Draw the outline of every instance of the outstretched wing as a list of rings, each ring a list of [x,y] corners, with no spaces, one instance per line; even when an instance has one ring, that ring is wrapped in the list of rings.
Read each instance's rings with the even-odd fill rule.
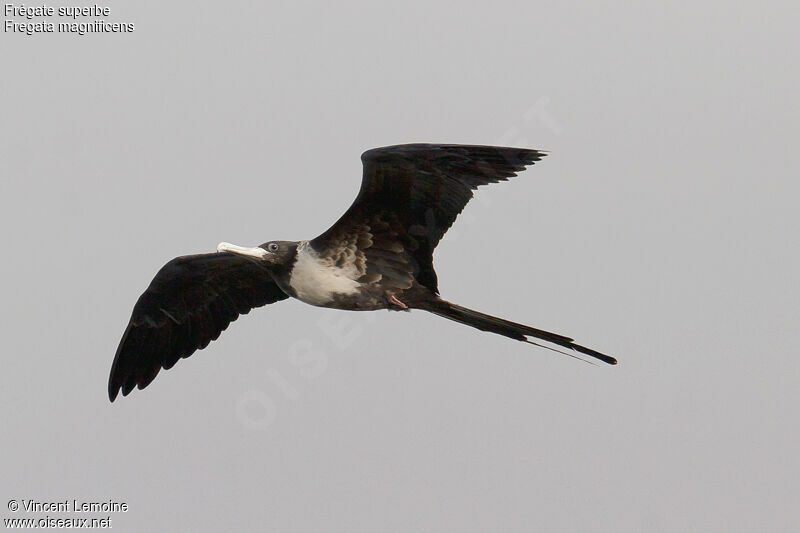
[[[348,211],[326,232],[311,242],[314,249],[323,253],[327,250],[341,250],[341,244],[358,236],[358,248],[354,251],[364,256],[368,276],[371,264],[383,272],[398,277],[398,286],[406,285],[411,277],[434,292],[438,292],[436,275],[432,266],[432,252],[468,202],[478,186],[506,180],[547,155],[540,151],[528,149],[464,145],[408,144],[373,149],[362,154],[363,176],[360,192]]]
[[[169,369],[181,358],[185,358],[217,339],[222,331],[241,314],[246,314],[253,308],[282,300],[288,297],[276,284],[265,268],[241,256],[230,253],[214,253],[178,257],[167,263],[157,274],[134,307],[131,318],[118,347],[110,373],[108,389],[109,397],[112,403],[121,389],[124,397],[136,386],[142,390],[156,377],[161,368]]]

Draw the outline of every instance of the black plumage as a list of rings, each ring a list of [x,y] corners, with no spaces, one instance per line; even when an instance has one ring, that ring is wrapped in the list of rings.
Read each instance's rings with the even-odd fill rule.
[[[420,309],[483,330],[535,344],[530,338],[536,338],[615,365],[615,358],[576,344],[570,338],[494,317],[447,302],[439,297],[437,278],[432,262],[433,251],[480,185],[507,180],[546,155],[538,150],[484,146],[413,144],[371,149],[362,155],[364,172],[359,195],[343,216],[328,230],[311,241],[271,241],[250,249],[222,243],[216,253],[175,258],[162,268],[137,303],[116,353],[109,382],[109,396],[112,402],[120,390],[126,396],[134,387],[145,388],[162,368],[169,369],[179,360],[208,345],[239,315],[291,296],[313,305],[348,310],[401,310]]]
[[[161,368],[169,369],[181,358],[187,357],[216,339],[239,315],[248,313],[251,309],[286,299],[288,295],[279,288],[265,268],[246,258],[230,253],[215,253],[179,257],[167,263],[157,274],[135,305],[131,318],[116,352],[108,385],[109,398],[113,401],[120,390],[125,396],[136,386],[143,389],[155,378]]]
[[[331,243],[377,220],[381,220],[380,235],[390,242],[400,242],[412,262],[416,281],[438,294],[437,278],[432,265],[432,252],[473,195],[473,191],[479,186],[506,180],[547,155],[541,151],[525,149],[484,146],[409,144],[372,149],[362,154],[363,172],[362,186],[354,203],[333,227],[311,242],[315,248],[333,248]],[[368,254],[380,258],[380,252],[371,249]],[[383,252],[386,247],[382,246],[377,249]]]

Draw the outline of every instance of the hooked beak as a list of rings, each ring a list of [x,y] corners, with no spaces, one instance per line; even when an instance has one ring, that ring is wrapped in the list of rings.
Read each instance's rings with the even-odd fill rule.
[[[261,260],[265,260],[269,253],[264,249],[260,247],[243,247],[225,242],[221,242],[217,247],[217,252],[229,252],[248,257]]]

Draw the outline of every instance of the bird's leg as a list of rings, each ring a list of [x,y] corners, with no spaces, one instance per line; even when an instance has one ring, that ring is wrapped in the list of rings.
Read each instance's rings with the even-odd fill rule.
[[[393,294],[389,293],[386,293],[388,303],[389,303],[398,307],[402,309],[408,309],[408,306],[396,298]]]

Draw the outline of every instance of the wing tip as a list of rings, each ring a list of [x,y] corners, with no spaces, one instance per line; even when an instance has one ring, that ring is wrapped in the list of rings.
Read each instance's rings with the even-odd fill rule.
[[[522,155],[530,157],[533,160],[525,165],[527,166],[549,155],[550,151],[548,150],[490,145],[470,144],[434,143],[406,143],[372,148],[365,151],[361,154],[360,159],[365,162],[384,156],[405,152],[411,152],[427,150],[455,149],[453,150],[463,149],[488,150],[502,153],[517,152],[517,156]]]

